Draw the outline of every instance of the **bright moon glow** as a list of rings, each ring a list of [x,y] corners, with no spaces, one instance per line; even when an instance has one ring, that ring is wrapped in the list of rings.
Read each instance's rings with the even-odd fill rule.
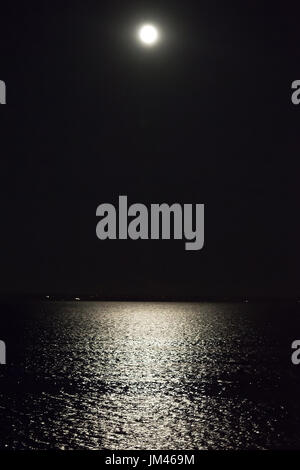
[[[151,46],[155,44],[158,40],[159,35],[158,32],[157,28],[152,25],[148,24],[143,26],[142,26],[139,31],[139,37],[142,43],[148,46]]]

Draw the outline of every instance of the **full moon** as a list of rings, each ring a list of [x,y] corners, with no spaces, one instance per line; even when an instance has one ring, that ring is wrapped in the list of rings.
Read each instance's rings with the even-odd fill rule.
[[[152,46],[157,42],[159,38],[159,34],[157,29],[154,25],[148,24],[146,24],[140,27],[138,35],[140,40],[144,45],[148,46]]]

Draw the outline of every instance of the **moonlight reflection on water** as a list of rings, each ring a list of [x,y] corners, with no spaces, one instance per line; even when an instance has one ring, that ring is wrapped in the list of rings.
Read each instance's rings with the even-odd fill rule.
[[[49,302],[30,306],[20,315],[20,307],[11,313],[5,334],[23,337],[22,347],[15,354],[12,368],[8,367],[1,377],[0,401],[3,424],[0,433],[2,447],[20,449],[204,449],[285,448],[298,443],[297,429],[298,403],[286,390],[299,390],[299,384],[289,383],[289,370],[278,346],[290,332],[278,327],[274,318],[274,310],[249,304],[179,303],[150,303]],[[299,323],[299,314],[293,316],[292,331]]]

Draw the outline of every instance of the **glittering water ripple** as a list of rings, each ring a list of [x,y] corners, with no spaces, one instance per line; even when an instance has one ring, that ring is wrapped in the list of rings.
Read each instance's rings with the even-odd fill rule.
[[[290,322],[282,323],[282,312],[273,306],[232,304],[132,303],[38,303],[13,308],[3,328],[10,352],[10,364],[0,371],[1,448],[28,449],[203,449],[280,448],[299,446],[299,412],[296,397],[299,390],[299,378],[290,367],[289,349],[292,332],[298,329],[300,335],[299,311],[289,306]]]

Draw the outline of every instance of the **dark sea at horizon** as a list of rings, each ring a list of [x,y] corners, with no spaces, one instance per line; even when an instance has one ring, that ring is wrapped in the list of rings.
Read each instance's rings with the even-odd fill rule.
[[[98,450],[169,449],[178,450],[201,449],[277,449],[300,448],[300,368],[291,364],[291,343],[300,337],[300,303],[188,303],[136,302],[31,302],[17,305],[2,305],[0,309],[0,339],[5,341],[7,350],[7,365],[0,366],[0,449],[65,449]]]

